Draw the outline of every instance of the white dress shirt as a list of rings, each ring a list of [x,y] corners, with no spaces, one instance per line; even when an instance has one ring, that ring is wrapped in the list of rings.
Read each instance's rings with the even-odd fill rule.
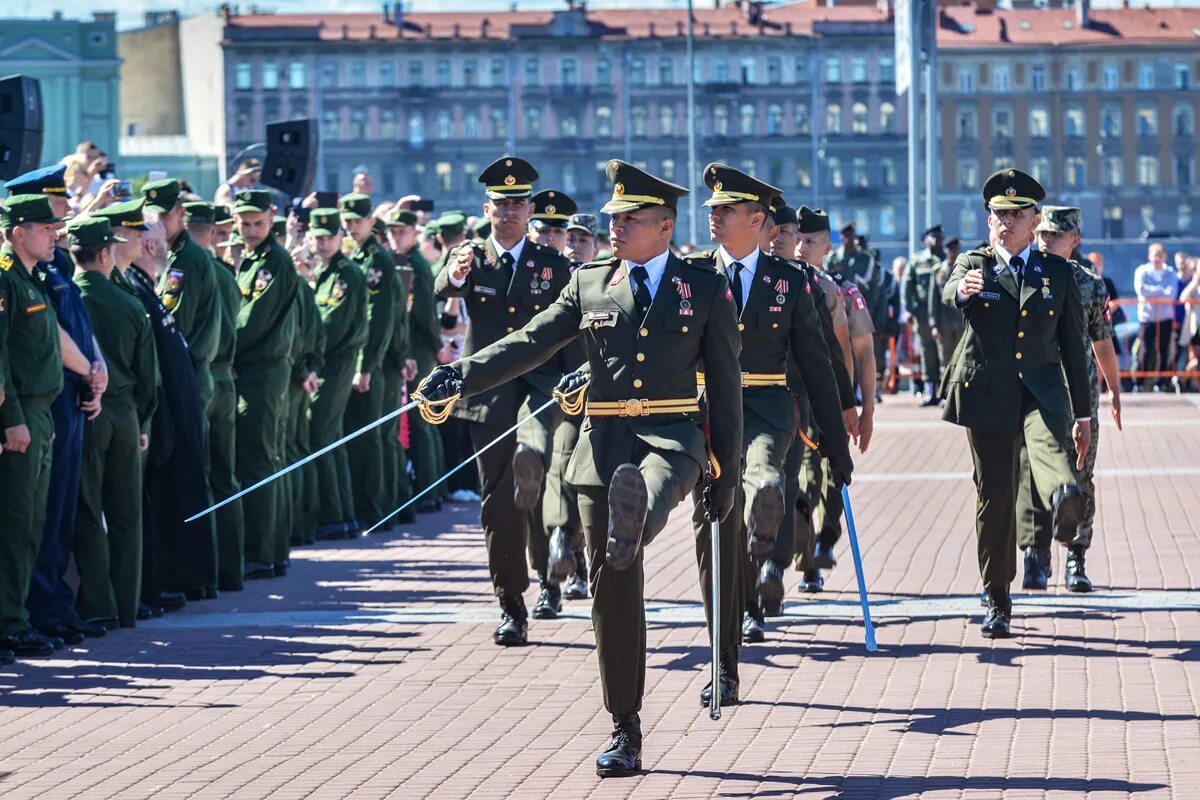
[[[646,269],[648,277],[646,283],[652,299],[655,297],[658,288],[664,276],[670,252],[668,250],[640,265]],[[632,271],[634,267],[639,266],[638,262],[626,260],[627,267],[632,277]],[[636,295],[636,282],[633,289]]]

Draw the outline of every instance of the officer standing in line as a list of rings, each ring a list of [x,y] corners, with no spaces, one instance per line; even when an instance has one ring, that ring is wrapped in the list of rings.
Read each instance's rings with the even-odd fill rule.
[[[530,200],[537,170],[521,158],[504,156],[486,167],[477,178],[486,187],[487,201],[482,208],[493,229],[485,243],[460,244],[448,256],[446,267],[437,274],[434,287],[441,298],[463,298],[469,315],[464,355],[470,355],[523,326],[556,300],[571,278],[569,262],[557,252],[528,240],[526,230],[532,207]],[[481,520],[485,533],[491,579],[502,610],[502,622],[494,633],[494,641],[504,647],[527,644],[528,614],[522,594],[530,585],[525,551],[532,531],[541,527],[540,503],[544,477],[552,451],[553,432],[560,416],[556,408],[550,408],[477,458],[482,489]],[[515,423],[548,400],[563,372],[561,358],[553,359],[511,381],[458,403],[452,415],[468,422],[472,446],[477,453]]]
[[[392,335],[381,363],[382,397],[381,416],[402,407],[408,378],[416,378],[416,363],[410,362],[411,342],[409,319],[409,292],[404,279],[404,269],[390,249],[386,223],[381,219],[375,219],[373,224],[382,251],[387,252],[393,264],[393,278],[391,282],[391,295],[393,306],[393,323]],[[380,465],[383,479],[383,512],[372,523],[408,502],[413,492],[408,470],[408,454],[401,440],[401,421],[397,419],[379,428],[376,433],[379,437],[384,458]],[[391,525],[407,524],[415,521],[415,511],[406,509],[391,521]]]
[[[396,277],[395,264],[387,250],[379,245],[374,235],[371,199],[364,194],[347,194],[339,200],[342,226],[356,247],[349,260],[363,272],[368,287],[369,338],[362,350],[353,381],[353,390],[347,405],[345,425],[348,430],[355,430],[380,418],[384,413],[385,380],[382,371],[382,364],[393,334],[395,310],[393,287]],[[359,437],[347,444],[357,525],[346,532],[346,537],[357,538],[364,528],[374,524],[395,507],[384,508],[383,491],[384,486],[382,434],[377,430]]]
[[[873,260],[871,254],[859,248],[854,224],[845,224],[840,231],[841,239],[839,246],[826,256],[823,266],[827,272],[840,274],[864,287],[872,280]]]
[[[319,389],[318,372],[324,351],[323,330],[314,292],[308,281],[298,272],[296,281],[297,329],[289,356],[293,366],[287,394],[287,408],[283,440],[281,444],[285,464],[294,463],[311,452],[310,406],[312,397]],[[290,564],[290,546],[315,542],[319,511],[316,467],[309,464],[284,477],[291,497],[285,494],[288,504],[281,512],[284,521],[281,535],[275,538],[275,558],[276,572],[285,574]]]
[[[241,298],[235,274],[236,266],[217,257],[214,243],[227,239],[233,220],[228,208],[201,201],[184,203],[187,214],[187,230],[193,241],[208,252],[214,263],[216,295],[221,311],[217,350],[211,363],[214,391],[207,415],[209,439],[209,481],[214,498],[223,499],[240,491],[235,469],[237,396],[232,369],[236,346],[237,319]],[[239,591],[244,586],[244,523],[241,499],[216,510],[215,517],[217,534],[218,586],[219,591]]]
[[[366,278],[342,251],[339,212],[333,208],[318,208],[311,212],[307,234],[309,247],[322,262],[315,274],[314,293],[323,331],[320,337],[323,348],[319,362],[319,388],[312,402],[310,432],[310,444],[317,450],[339,439],[344,433],[345,408],[350,397],[354,374],[361,350],[368,338],[368,299]],[[318,492],[320,498],[317,539],[339,538],[351,530],[355,519],[353,485],[346,448],[339,447],[316,461]]]
[[[74,280],[94,322],[97,339],[106,357],[110,378],[100,415],[86,425],[82,476],[74,551],[80,580],[77,607],[83,618],[117,619],[121,627],[134,627],[141,593],[142,551],[142,501],[141,434],[155,410],[159,376],[153,334],[145,311],[138,301],[111,279],[116,264],[115,244],[127,241],[113,233],[109,218],[98,216],[75,221],[67,229],[67,237],[77,268]]]
[[[12,195],[0,205],[0,227],[4,228],[5,242],[0,248],[0,370],[7,393],[0,409],[0,423],[4,436],[3,453],[0,457],[0,531],[0,655],[7,651],[19,657],[46,657],[65,644],[61,638],[44,636],[31,627],[26,605],[45,526],[51,469],[53,428],[51,406],[64,387],[64,367],[80,375],[90,375],[91,366],[61,329],[46,286],[35,275],[38,262],[52,260],[58,218],[45,195]]]
[[[902,294],[904,305],[915,327],[921,350],[921,365],[925,385],[923,406],[937,405],[939,401],[936,390],[940,382],[941,364],[937,341],[933,332],[934,326],[929,317],[930,298],[935,284],[935,274],[946,256],[943,246],[944,235],[940,225],[935,225],[924,232],[923,237],[925,248],[911,255],[905,273],[905,280]]]
[[[719,471],[713,482],[715,514],[723,520],[733,508],[738,487],[742,429],[739,348],[733,297],[726,278],[708,267],[687,263],[670,252],[678,200],[687,190],[654,177],[625,162],[613,160],[606,167],[615,192],[603,211],[610,214],[615,257],[581,266],[559,298],[523,328],[461,361],[436,369],[419,387],[423,396],[434,401],[462,392],[467,398],[513,382],[526,371],[554,360],[558,349],[583,336],[591,373],[581,437],[566,478],[577,490],[588,551],[593,598],[592,615],[604,702],[615,723],[611,738],[596,764],[600,777],[629,776],[641,770],[642,735],[639,715],[645,684],[646,634],[642,548],[663,529],[670,513],[700,481],[704,465],[714,461]],[[711,413],[707,446],[696,397],[696,373],[704,364],[707,399]],[[568,392],[582,388],[587,377],[579,372],[565,376],[559,387]],[[462,266],[452,268],[470,289],[490,286],[475,282],[478,265],[464,275]],[[493,216],[493,233],[504,236],[512,218]],[[489,185],[519,185],[513,157],[509,181]]]
[[[408,314],[409,344],[410,354],[416,365],[416,374],[408,376],[407,388],[410,394],[416,387],[416,376],[428,375],[437,364],[437,353],[442,345],[431,266],[417,245],[417,215],[413,211],[397,206],[390,210],[385,221],[391,249],[396,255],[397,264],[411,269],[413,277]],[[407,419],[410,432],[411,451],[415,480],[414,490],[421,491],[442,476],[446,469],[442,452],[441,439],[435,427],[415,413],[407,413]]]
[[[54,427],[49,486],[40,545],[26,604],[32,624],[41,634],[78,645],[85,636],[103,636],[103,626],[86,622],[75,610],[75,593],[65,580],[74,543],[85,420],[99,410],[100,395],[107,377],[101,353],[95,343],[90,317],[75,286],[69,281],[75,267],[66,251],[55,245],[52,257],[36,264],[32,274],[49,299],[58,320],[61,344],[93,363],[92,374],[82,376],[69,369],[63,370],[64,388],[50,408]],[[70,212],[63,164],[39,169],[10,180],[5,186],[12,195],[28,194],[45,196],[53,215],[64,220]]]
[[[935,270],[932,282],[932,289],[929,293],[929,307],[928,316],[932,334],[937,344],[939,363],[943,365],[948,364],[962,337],[965,326],[962,313],[958,310],[947,307],[941,300],[941,296],[961,249],[959,238],[953,238],[944,244],[945,257]]]
[[[1091,544],[1096,506],[1094,471],[1099,434],[1099,399],[1097,365],[1110,386],[1111,410],[1119,431],[1121,427],[1121,413],[1118,358],[1113,344],[1113,330],[1107,309],[1108,291],[1105,281],[1071,258],[1080,241],[1080,208],[1044,205],[1037,231],[1037,245],[1041,252],[1056,255],[1070,262],[1082,298],[1087,332],[1085,347],[1094,357],[1087,358],[1091,405],[1092,435],[1079,478],[1087,504],[1073,540],[1062,542],[1068,549],[1064,573],[1065,586],[1071,592],[1084,593],[1092,591],[1092,584],[1085,571],[1085,554]],[[1031,474],[1027,449],[1022,451],[1021,480],[1017,501],[1017,542],[1025,554],[1023,587],[1027,589],[1046,589],[1050,572],[1050,546],[1053,524],[1050,514],[1038,501]],[[1072,444],[1067,450],[1072,463],[1079,458]]]
[[[237,474],[242,485],[252,485],[282,467],[283,456],[279,449],[279,420],[283,417],[292,366],[289,359],[292,342],[298,334],[298,307],[296,301],[299,279],[291,258],[270,232],[275,211],[269,190],[246,190],[238,192],[234,211],[237,227],[246,246],[236,275],[242,299],[239,313],[234,368],[238,393]],[[265,579],[276,576],[276,536],[290,537],[278,524],[278,490],[272,483],[243,498],[246,539],[246,578]]]
[[[1027,448],[1035,491],[1052,510],[1055,539],[1072,541],[1086,506],[1075,469],[1082,468],[1091,439],[1090,400],[1084,340],[1086,333],[1080,294],[1068,261],[1030,248],[1044,190],[1034,178],[1013,168],[993,173],[982,187],[992,244],[959,256],[943,294],[944,303],[963,310],[966,322],[965,336],[944,376],[940,394],[946,398],[943,419],[965,427],[974,464],[979,565],[986,595],[986,612],[980,631],[989,638],[1009,636],[1011,611],[1010,584],[1015,575],[1016,505],[1020,449]],[[1073,438],[1079,457],[1074,465],[1069,461],[1068,446]]]

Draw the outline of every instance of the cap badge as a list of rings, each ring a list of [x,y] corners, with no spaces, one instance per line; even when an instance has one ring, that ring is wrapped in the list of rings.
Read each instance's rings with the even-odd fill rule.
[[[1007,196],[1011,197],[1016,195],[1016,188],[1009,186],[1005,192]]]
[[[148,191],[148,196],[152,199],[156,197],[156,190],[152,189]]]
[[[715,181],[713,187],[714,191],[719,192],[723,191],[723,183],[720,181]]]
[[[545,213],[552,215],[556,213],[556,207],[553,205],[547,205],[545,209]]]
[[[625,191],[623,184],[618,182],[614,186],[614,195],[619,197],[623,195]]]
[[[516,184],[516,180],[514,176],[508,174],[504,180],[505,185],[512,186]]]

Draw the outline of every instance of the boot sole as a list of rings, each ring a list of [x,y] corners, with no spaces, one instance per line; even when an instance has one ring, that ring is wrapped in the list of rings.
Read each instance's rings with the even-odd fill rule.
[[[609,487],[608,498],[609,521],[606,560],[609,565],[618,570],[627,569],[634,561],[641,544],[648,505],[648,491],[643,477],[637,467],[626,463],[616,469]]]
[[[518,450],[513,459],[513,467],[515,488],[514,497],[514,502],[517,508],[524,511],[528,511],[535,508],[540,495],[544,473],[544,466],[541,456],[532,450]]]
[[[749,527],[749,552],[755,559],[766,559],[773,553],[775,542],[784,514],[784,499],[781,487],[771,484],[759,487],[752,504]]]
[[[633,769],[597,768],[597,775],[602,778],[615,777],[630,777],[639,774],[642,770],[642,764],[640,759],[636,761]]]

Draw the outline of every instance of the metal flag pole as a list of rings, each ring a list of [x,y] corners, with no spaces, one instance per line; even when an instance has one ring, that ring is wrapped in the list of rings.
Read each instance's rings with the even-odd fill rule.
[[[553,398],[541,406],[515,423],[515,424],[479,450],[461,462],[402,505],[377,522],[365,532],[369,534],[376,530],[426,494],[444,482],[461,469],[469,464],[479,456],[556,402],[557,398]]]
[[[848,487],[842,486],[841,491],[852,553],[856,571],[857,580],[864,620],[866,649],[870,652],[875,652],[877,648],[875,631],[870,614],[867,592],[859,546]]]
[[[185,522],[190,523],[211,513],[285,475],[297,469],[359,436],[382,425],[419,405],[420,401],[415,400],[399,408],[326,446],[229,497],[188,518]]]

